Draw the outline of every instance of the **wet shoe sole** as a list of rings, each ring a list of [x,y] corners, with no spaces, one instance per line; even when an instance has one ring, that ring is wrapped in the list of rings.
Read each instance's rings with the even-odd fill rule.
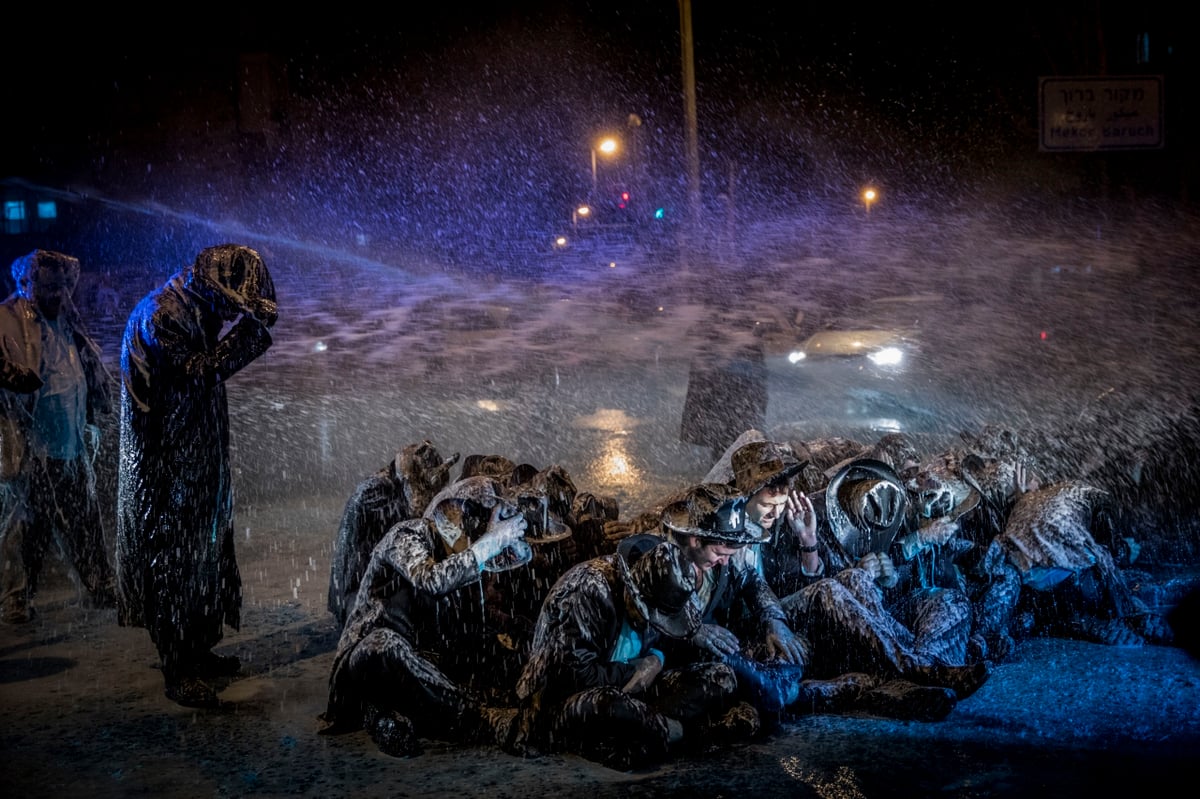
[[[167,698],[184,707],[201,708],[219,708],[220,702],[215,692],[208,686],[198,680],[187,680],[175,685],[169,685],[164,692]]]

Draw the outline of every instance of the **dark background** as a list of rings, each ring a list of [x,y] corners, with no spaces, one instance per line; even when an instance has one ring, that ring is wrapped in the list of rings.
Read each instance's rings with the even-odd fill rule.
[[[589,143],[601,130],[623,130],[629,114],[638,115],[636,174],[607,173],[634,186],[639,211],[662,207],[670,220],[681,217],[687,192],[679,5],[540,2],[418,5],[391,13],[344,12],[332,6],[306,13],[203,7],[178,20],[97,12],[32,12],[36,19],[7,33],[6,132],[0,174],[77,197],[112,199],[183,224],[235,223],[258,235],[293,237],[328,246],[369,246],[376,257],[423,251],[447,259],[497,261],[539,245],[589,188]],[[1181,8],[1162,3],[1086,3],[1065,10],[1027,1],[989,9],[946,3],[911,7],[693,2],[701,199],[709,214],[733,204],[744,219],[792,218],[811,209],[853,203],[858,186],[871,181],[910,206],[991,205],[1021,215],[1066,198],[1155,195],[1190,204],[1197,177],[1195,38]],[[1042,76],[1162,74],[1165,83],[1166,145],[1161,150],[1093,153],[1039,153],[1036,80]],[[89,237],[76,244],[103,260],[132,245]],[[181,244],[152,255],[177,260],[190,258],[191,235],[173,232]]]

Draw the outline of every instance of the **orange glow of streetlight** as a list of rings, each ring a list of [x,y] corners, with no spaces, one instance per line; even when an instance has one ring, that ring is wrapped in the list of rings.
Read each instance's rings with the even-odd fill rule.
[[[878,193],[874,188],[868,187],[862,193],[862,198],[864,202],[867,214],[869,214],[872,203],[878,198]]]
[[[611,156],[616,153],[619,148],[619,141],[614,137],[605,137],[597,142],[591,149],[591,158],[592,190],[594,195],[597,187],[597,151],[607,156]]]

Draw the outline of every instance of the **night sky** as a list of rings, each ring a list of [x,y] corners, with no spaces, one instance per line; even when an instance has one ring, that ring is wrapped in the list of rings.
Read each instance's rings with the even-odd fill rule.
[[[77,186],[248,218],[255,224],[305,226],[322,207],[357,208],[363,225],[435,241],[452,213],[458,226],[543,228],[574,203],[587,184],[588,141],[601,129],[620,128],[631,112],[641,119],[642,168],[656,203],[678,203],[683,192],[684,134],[678,4],[543,2],[443,4],[388,13],[276,15],[244,8],[222,17],[208,7],[181,23],[92,12],[35,21],[9,36],[6,141],[0,173],[60,187]],[[885,7],[693,2],[700,155],[706,202],[712,204],[736,176],[744,203],[784,209],[868,180],[890,183],[913,196],[943,196],[950,185],[1011,172],[1014,159],[1037,159],[1037,78],[1044,75],[1166,74],[1168,149],[1104,172],[1151,182],[1195,169],[1195,53],[1181,12],[1161,3],[1095,3],[1068,13],[1033,3],[1008,4],[1002,12],[948,3]],[[273,92],[266,136],[238,117],[239,59],[262,54]],[[1148,63],[1137,63],[1137,36],[1149,31]]]

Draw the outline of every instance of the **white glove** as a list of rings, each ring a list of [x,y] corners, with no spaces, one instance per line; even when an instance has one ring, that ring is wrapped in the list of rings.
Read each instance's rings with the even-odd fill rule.
[[[485,562],[499,554],[510,546],[522,540],[527,526],[523,515],[516,513],[510,517],[504,517],[506,510],[503,505],[497,504],[493,509],[489,520],[487,532],[470,545],[470,549],[474,552],[481,568]]]

